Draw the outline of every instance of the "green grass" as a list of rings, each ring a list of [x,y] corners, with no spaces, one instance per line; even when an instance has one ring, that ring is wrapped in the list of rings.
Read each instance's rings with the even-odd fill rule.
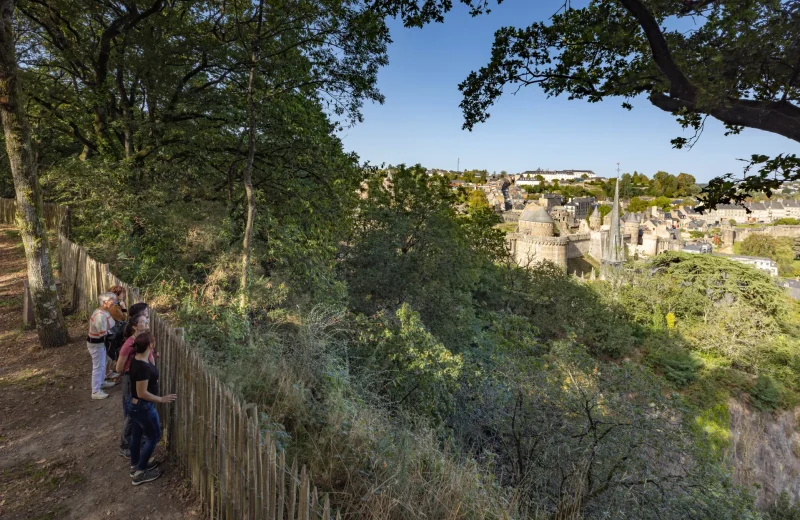
[[[510,233],[516,232],[518,224],[514,222],[504,222],[494,226],[495,228],[500,230],[507,234]]]

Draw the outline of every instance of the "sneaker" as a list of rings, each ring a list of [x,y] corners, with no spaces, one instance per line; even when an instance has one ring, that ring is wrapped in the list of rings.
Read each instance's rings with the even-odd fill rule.
[[[146,471],[136,471],[132,478],[132,485],[137,486],[144,483],[153,481],[159,478],[163,473],[157,469],[149,469]]]
[[[147,469],[145,472],[154,470],[159,467],[159,462],[155,462],[153,458],[152,457],[149,461]],[[131,478],[133,478],[138,470],[136,466],[134,465],[130,467],[130,474]]]
[[[121,376],[121,374],[113,371],[107,375],[106,379],[115,379]]]
[[[125,458],[131,459],[130,458],[130,449],[126,448],[120,448],[119,455]]]
[[[111,381],[105,380],[101,385],[101,389],[105,389],[114,387],[115,385],[116,387],[116,383]]]
[[[97,400],[105,399],[109,397],[109,395],[101,390],[100,391],[92,393],[91,396],[92,399]]]

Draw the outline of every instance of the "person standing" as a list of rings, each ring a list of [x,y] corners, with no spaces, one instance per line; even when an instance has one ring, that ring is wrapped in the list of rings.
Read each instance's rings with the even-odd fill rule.
[[[130,364],[135,354],[134,347],[134,341],[137,336],[149,329],[149,319],[142,313],[131,318],[128,323],[128,328],[132,331],[132,335],[126,339],[119,353],[115,368],[115,371],[122,374],[122,401],[124,418],[120,443],[120,455],[127,458],[131,457],[129,448],[132,429],[132,421],[128,413],[128,409],[131,396],[131,385],[129,371]],[[155,365],[155,358],[151,353],[150,363]]]
[[[116,302],[116,297],[113,293],[107,292],[98,296],[99,306],[92,314],[89,321],[89,329],[87,339],[87,347],[92,360],[91,399],[105,399],[109,395],[102,390],[115,386],[113,382],[105,381],[107,369],[105,338],[115,322],[111,315],[109,310]]]
[[[161,436],[161,426],[155,403],[167,404],[176,400],[176,394],[158,396],[158,385],[159,375],[157,367],[150,361],[155,345],[154,337],[151,332],[147,331],[138,335],[133,342],[135,355],[131,361],[129,371],[131,382],[131,399],[128,412],[133,422],[130,443],[131,478],[134,486],[155,480],[162,475],[155,462],[150,462],[150,458]],[[143,447],[141,441],[142,433],[147,438]]]
[[[118,284],[109,288],[109,292],[114,293],[117,299],[115,305],[110,308],[109,311],[112,317],[117,321],[126,321],[127,309],[124,301],[126,293],[126,289]]]

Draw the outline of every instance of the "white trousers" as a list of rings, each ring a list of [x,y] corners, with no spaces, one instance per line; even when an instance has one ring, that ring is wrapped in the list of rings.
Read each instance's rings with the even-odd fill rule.
[[[91,385],[92,393],[100,392],[102,383],[105,379],[106,371],[106,359],[107,357],[104,343],[95,344],[87,342],[87,348],[90,354],[92,361],[92,370]]]

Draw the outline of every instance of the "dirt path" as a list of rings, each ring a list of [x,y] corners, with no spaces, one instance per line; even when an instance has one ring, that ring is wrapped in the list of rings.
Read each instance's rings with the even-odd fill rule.
[[[120,387],[109,389],[110,398],[100,401],[90,400],[91,361],[84,342],[86,320],[81,316],[67,317],[72,342],[65,347],[44,351],[39,348],[35,332],[22,329],[22,281],[25,277],[24,253],[17,232],[11,228],[0,226],[0,518],[38,520],[67,519],[185,519],[200,518],[200,508],[177,471],[165,462],[166,474],[155,482],[135,487],[130,482],[128,461],[119,455],[119,436],[122,417]],[[160,445],[155,457],[164,459]]]

